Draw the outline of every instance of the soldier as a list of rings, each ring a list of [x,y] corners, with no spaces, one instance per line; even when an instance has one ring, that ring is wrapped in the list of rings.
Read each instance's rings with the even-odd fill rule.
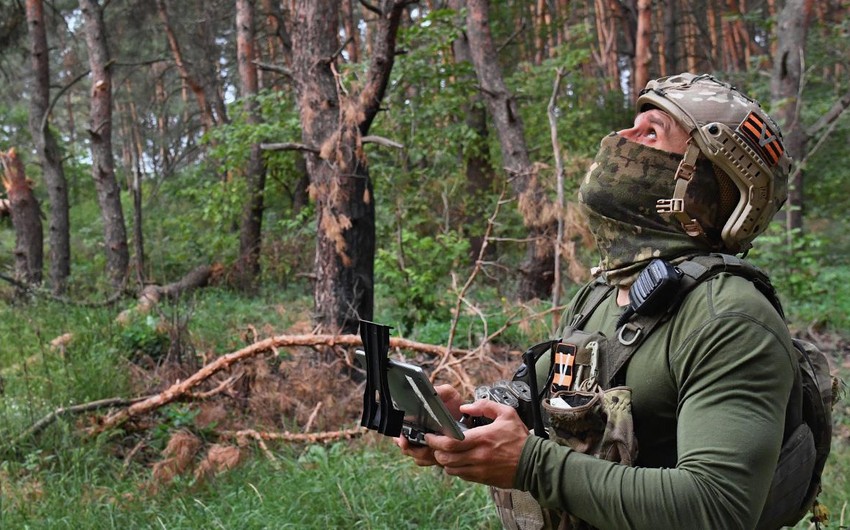
[[[562,528],[589,526],[606,529],[755,528],[763,510],[783,442],[787,403],[794,383],[796,359],[785,321],[749,278],[720,273],[694,287],[670,316],[652,331],[602,387],[624,385],[630,389],[634,440],[625,444],[631,452],[626,465],[581,453],[563,442],[563,436],[533,436],[514,409],[485,399],[464,406],[457,390],[441,385],[438,392],[454,413],[493,418],[493,423],[468,430],[464,441],[428,434],[426,448],[398,439],[399,447],[419,465],[440,465],[450,475],[504,489],[509,495],[495,495],[505,525],[517,528],[539,528],[560,523]],[[600,358],[629,325],[630,288],[652,260],[659,257],[673,266],[714,251],[732,255],[746,252],[784,202],[791,161],[783,148],[779,128],[757,103],[729,85],[707,75],[683,74],[651,81],[639,97],[634,127],[606,136],[579,190],[579,200],[597,243],[601,259],[595,275],[610,288],[602,300],[588,309],[588,286],[575,297],[562,323],[562,337],[577,331],[598,333]],[[555,410],[547,399],[547,412]]]

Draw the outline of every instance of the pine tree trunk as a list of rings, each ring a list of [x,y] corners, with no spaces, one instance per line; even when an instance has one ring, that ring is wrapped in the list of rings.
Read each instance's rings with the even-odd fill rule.
[[[517,199],[520,212],[529,231],[529,243],[525,259],[521,267],[521,278],[518,295],[525,300],[536,298],[545,299],[549,297],[554,277],[554,250],[550,240],[554,231],[554,218],[543,213],[551,209],[546,207],[546,197],[537,179],[536,171],[531,163],[525,140],[523,125],[515,100],[505,86],[489,27],[489,8],[487,0],[468,0],[467,31],[472,59],[485,101],[499,138],[504,166]]]
[[[166,0],[156,0],[157,9],[160,19],[163,24],[169,45],[174,61],[182,80],[184,88],[184,101],[186,101],[185,89],[188,87],[195,96],[201,115],[201,120],[205,131],[209,131],[215,125],[215,119],[213,115],[212,108],[205,91],[201,84],[189,71],[185,62],[175,33],[171,25],[166,3]]]
[[[636,102],[638,93],[644,88],[649,80],[649,66],[652,60],[651,47],[651,15],[650,11],[652,0],[637,0],[637,7],[638,14],[635,47],[635,62],[634,77],[633,98]]]
[[[26,7],[30,39],[33,80],[30,102],[30,130],[41,165],[50,206],[48,221],[49,271],[52,292],[57,295],[65,293],[67,280],[70,273],[70,229],[68,189],[57,142],[47,123],[47,115],[50,103],[50,88],[49,59],[42,0],[26,0]]]
[[[16,241],[14,253],[15,259],[15,278],[21,283],[33,286],[39,285],[42,280],[43,254],[43,229],[41,221],[39,206],[33,194],[31,183],[25,176],[23,163],[13,148],[6,153],[0,153],[0,163],[4,170],[3,183],[6,189],[10,205],[10,210],[12,221],[16,236]]]
[[[351,39],[346,48],[349,54],[348,62],[356,63],[360,62],[360,43],[359,32],[355,21],[355,17],[352,0],[342,0],[342,12],[346,38]]]
[[[466,172],[466,190],[472,204],[476,203],[476,198],[492,187],[495,171],[488,155],[487,142],[488,133],[486,117],[486,112],[481,104],[481,95],[476,93],[464,107],[463,112],[466,124],[472,131],[476,132],[478,137],[477,148],[471,149],[471,153],[463,153]],[[461,34],[453,43],[454,62],[458,64],[465,63],[472,63],[469,42],[465,34]],[[470,257],[473,261],[478,259],[484,241],[481,235],[473,233],[470,237]],[[459,13],[465,4],[465,0],[449,0],[448,7]],[[466,211],[467,219],[472,226],[476,225],[473,215],[479,212],[472,212]]]
[[[663,66],[660,72],[662,76],[678,74],[677,41],[677,33],[676,29],[678,24],[677,15],[677,0],[671,0],[665,4],[663,16]]]
[[[245,172],[247,196],[243,209],[241,222],[239,255],[236,270],[236,285],[245,291],[254,288],[260,271],[259,259],[262,240],[262,222],[264,206],[264,197],[266,170],[259,143],[251,145],[249,157]],[[254,15],[251,0],[237,0],[236,24],[237,28],[237,60],[242,86],[242,93],[247,125],[252,126],[258,125],[260,121],[256,102],[253,98],[258,94],[258,79],[254,48]]]
[[[142,164],[142,159],[144,155],[144,149],[138,124],[142,123],[138,114],[135,101],[131,99],[129,109],[131,121],[128,125],[131,163],[128,167],[132,169],[132,178],[129,185],[133,200],[133,221],[132,226],[135,261],[134,266],[136,273],[136,280],[140,287],[146,284],[145,266],[146,262],[145,257],[144,243],[142,193],[142,179],[143,175]],[[128,93],[130,87],[128,82]]]
[[[799,119],[799,104],[798,96],[802,75],[802,61],[812,6],[812,0],[788,0],[780,13],[776,27],[777,35],[777,53],[775,57],[771,82],[771,95],[773,102],[773,117],[780,123],[786,150],[793,159],[802,160],[806,152],[806,133]],[[803,191],[804,179],[802,170],[793,173],[794,178],[789,182],[788,201],[786,205],[786,219],[789,232],[803,229],[804,198]]]
[[[350,87],[338,87],[334,71],[339,42],[340,7],[338,0],[295,0],[293,29],[293,67],[302,126],[302,142],[316,149],[307,155],[307,166],[317,213],[317,239],[315,264],[316,280],[314,295],[316,320],[320,328],[328,331],[347,333],[356,332],[360,319],[370,320],[373,314],[375,231],[375,210],[372,187],[361,139],[367,133],[378,111],[388,83],[395,56],[395,41],[404,6],[411,2],[404,0],[385,0],[370,7],[381,12],[372,24],[369,48],[370,63],[362,88],[356,92]]]
[[[93,175],[104,228],[107,274],[112,285],[115,289],[123,287],[128,271],[129,255],[124,217],[120,197],[120,191],[115,177],[112,144],[112,81],[110,69],[111,61],[108,54],[102,10],[97,0],[79,0],[85,23],[87,43],[92,83],[90,107],[91,111],[89,132],[91,143]]]

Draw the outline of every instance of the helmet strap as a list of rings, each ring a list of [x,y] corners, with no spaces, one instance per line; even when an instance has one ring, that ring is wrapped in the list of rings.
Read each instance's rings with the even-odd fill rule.
[[[656,212],[663,216],[676,219],[681,225],[686,234],[692,237],[706,240],[705,231],[698,221],[686,213],[685,208],[686,189],[696,172],[696,164],[700,154],[700,150],[691,136],[688,141],[686,150],[674,176],[675,186],[672,199],[659,199],[656,203]]]

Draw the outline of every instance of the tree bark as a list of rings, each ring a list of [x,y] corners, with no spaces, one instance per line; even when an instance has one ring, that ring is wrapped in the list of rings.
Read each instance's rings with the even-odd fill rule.
[[[633,97],[633,101],[636,101],[639,93],[646,85],[649,80],[649,66],[652,60],[651,47],[651,8],[652,0],[637,0],[637,12],[638,10],[635,50],[634,84],[632,93]]]
[[[92,168],[104,229],[107,274],[113,287],[117,289],[124,285],[128,271],[129,257],[125,222],[120,197],[120,191],[115,177],[112,144],[112,80],[110,68],[111,62],[107,47],[102,10],[97,0],[79,0],[85,23],[85,28],[92,82],[90,106],[91,110],[89,134],[91,142]]]
[[[292,45],[290,36],[287,29],[279,0],[261,0],[260,8],[265,22],[265,60],[271,64],[277,64],[282,61],[289,65],[291,61],[291,55]],[[263,88],[274,88],[279,90],[284,88],[277,75],[270,80],[260,77],[260,83]],[[262,69],[258,74],[263,75]]]
[[[164,27],[171,52],[183,82],[192,92],[195,96],[201,114],[202,122],[205,131],[209,131],[215,123],[215,119],[212,111],[212,107],[200,82],[190,73],[186,64],[175,33],[171,25],[165,0],[156,0],[157,10]]]
[[[356,63],[360,62],[360,38],[353,5],[353,0],[342,0],[342,10],[343,22],[346,36],[349,41],[346,47],[349,55],[348,61],[352,63]]]
[[[244,176],[247,183],[247,197],[243,209],[241,221],[239,255],[235,274],[237,286],[243,290],[253,289],[260,271],[260,264],[259,260],[262,241],[262,225],[266,171],[264,160],[259,142],[251,145],[250,152]],[[254,9],[251,0],[237,0],[236,24],[237,28],[237,59],[242,88],[243,105],[248,126],[256,126],[261,122],[255,98],[258,92],[258,79],[254,46]]]
[[[812,0],[788,0],[780,13],[777,25],[777,52],[774,61],[771,83],[771,95],[773,102],[773,117],[779,122],[782,129],[784,143],[788,153],[793,159],[802,160],[806,151],[806,136],[804,128],[799,118],[801,102],[798,97],[802,75],[802,61],[812,6]],[[803,217],[804,201],[803,188],[804,182],[803,171],[796,171],[789,187],[788,201],[786,207],[786,219],[790,238],[790,230],[803,230]]]
[[[314,295],[317,324],[326,331],[355,332],[361,319],[371,319],[373,312],[373,278],[375,239],[375,211],[372,188],[361,140],[367,133],[379,109],[394,61],[396,36],[404,6],[411,2],[404,0],[384,0],[373,8],[380,12],[371,32],[373,39],[370,49],[371,62],[361,90],[355,92],[346,87],[342,78],[337,80],[336,55],[340,48],[338,29],[340,21],[339,2],[335,0],[296,0],[293,46],[293,61],[304,144],[318,147],[318,152],[305,152],[317,214],[317,239],[315,265],[316,281]]]
[[[519,210],[529,231],[530,240],[525,259],[521,267],[521,278],[518,295],[523,299],[545,299],[549,296],[554,278],[553,271],[554,251],[548,239],[554,230],[555,215],[537,179],[536,171],[531,163],[525,140],[523,125],[515,100],[506,87],[498,63],[498,59],[489,28],[489,8],[487,0],[468,0],[467,31],[472,59],[488,111],[495,125],[501,148],[504,166],[518,203]]]
[[[142,193],[143,162],[144,152],[141,135],[138,125],[141,121],[138,114],[135,102],[131,99],[129,107],[131,121],[128,125],[130,150],[132,178],[129,186],[132,192],[133,204],[133,221],[132,225],[135,262],[136,280],[140,286],[144,285],[146,279],[145,270],[146,261],[145,256]],[[130,86],[128,82],[128,93]]]
[[[43,229],[41,221],[39,205],[33,194],[31,183],[25,176],[23,163],[13,148],[6,153],[0,153],[0,163],[3,167],[4,173],[3,183],[6,189],[10,205],[12,221],[16,236],[16,241],[14,253],[15,259],[15,279],[20,283],[32,286],[38,286],[42,280],[43,254]]]
[[[466,189],[472,203],[479,196],[492,187],[495,171],[488,155],[487,142],[488,133],[486,118],[486,112],[482,103],[482,97],[480,93],[475,93],[463,108],[466,125],[477,134],[478,139],[474,149],[469,153],[463,153],[466,171]],[[465,34],[461,34],[453,43],[454,63],[472,63],[469,42]],[[482,235],[473,233],[470,237],[470,256],[473,262],[478,259],[484,241]],[[459,13],[465,4],[465,0],[449,0],[448,7]],[[467,212],[467,221],[472,221],[473,215]]]
[[[68,277],[70,273],[70,230],[68,189],[56,138],[48,126],[48,114],[50,103],[50,87],[49,58],[42,0],[26,0],[26,10],[29,29],[31,62],[33,74],[33,80],[31,92],[29,124],[32,137],[41,166],[50,206],[48,221],[49,271],[52,292],[56,295],[64,294]]]

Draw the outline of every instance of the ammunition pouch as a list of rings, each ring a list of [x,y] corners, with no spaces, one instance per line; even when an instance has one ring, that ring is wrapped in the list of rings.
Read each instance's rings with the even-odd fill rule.
[[[549,438],[576,451],[620,464],[633,465],[637,457],[637,444],[631,410],[631,389],[625,386],[603,389],[597,379],[606,341],[605,337],[597,333],[591,334],[567,328],[569,335],[553,348],[548,383],[544,388],[549,396],[539,402],[547,421]],[[587,530],[593,527],[567,513],[559,513],[542,508],[527,491],[490,489],[503,525],[506,529],[529,530],[556,528],[560,530]]]

